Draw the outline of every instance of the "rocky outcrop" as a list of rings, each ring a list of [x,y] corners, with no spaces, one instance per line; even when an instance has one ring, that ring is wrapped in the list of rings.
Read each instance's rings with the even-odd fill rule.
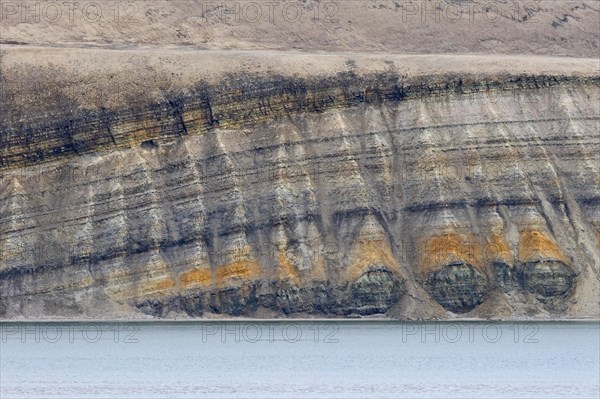
[[[569,267],[560,261],[546,260],[539,260],[535,262],[529,262],[522,265],[521,276],[523,287],[533,292],[545,297],[549,297],[562,296],[568,293],[574,287],[575,273]]]
[[[447,265],[442,269],[429,275],[425,283],[427,288],[438,303],[447,309],[455,313],[462,313],[470,311],[482,302],[488,290],[488,279],[486,275],[470,264],[464,263],[452,263]]]
[[[600,251],[599,122],[599,76],[499,75],[476,80],[453,75],[406,78],[391,72],[371,75],[342,74],[309,78],[238,75],[218,84],[200,84],[161,103],[139,103],[116,109],[83,109],[76,104],[55,118],[39,112],[20,119],[16,104],[2,121],[0,148],[0,314],[2,318],[35,317],[170,317],[316,315],[329,317],[382,314],[397,318],[510,317],[598,317]]]

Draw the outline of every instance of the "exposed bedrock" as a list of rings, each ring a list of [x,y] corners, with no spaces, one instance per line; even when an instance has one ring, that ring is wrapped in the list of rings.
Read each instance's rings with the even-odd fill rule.
[[[523,265],[520,274],[523,287],[530,291],[546,297],[552,297],[565,295],[573,287],[575,276],[572,270],[566,265],[560,261],[550,260],[541,260],[536,262],[529,262]]]
[[[384,313],[397,302],[402,294],[403,288],[401,282],[396,279],[390,271],[383,267],[381,268],[375,268],[367,271],[356,280],[352,285],[352,308],[356,313],[366,315],[380,313]]]
[[[484,297],[488,290],[488,279],[486,275],[471,265],[464,263],[456,263],[446,265],[440,270],[431,274],[425,283],[437,302],[445,308],[455,313],[462,313],[470,311],[482,302]]]
[[[532,77],[521,80],[505,77],[510,84],[471,82],[403,86],[388,75],[351,80],[336,76],[319,81],[275,80],[271,86],[254,82],[207,89],[204,94],[150,107],[84,114],[62,122],[35,114],[26,122],[4,121],[0,151],[0,317],[10,319],[25,317],[94,317],[99,318],[244,316],[249,317],[335,317],[378,314],[407,319],[470,317],[599,317],[598,302],[600,269],[600,135],[598,78]]]
[[[491,264],[493,276],[493,282],[499,287],[505,291],[509,291],[517,289],[517,282],[516,277],[514,273],[514,265],[509,264],[501,261],[493,261]]]

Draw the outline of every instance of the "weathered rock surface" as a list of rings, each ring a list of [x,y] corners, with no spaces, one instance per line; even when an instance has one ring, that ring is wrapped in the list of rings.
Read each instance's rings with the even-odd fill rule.
[[[530,291],[545,297],[561,296],[566,294],[573,288],[575,276],[573,271],[566,265],[560,261],[552,260],[541,260],[536,262],[529,262],[522,266],[522,283],[524,287]]]
[[[599,78],[596,73],[521,75],[500,74],[474,78],[447,75],[402,77],[394,71],[375,74],[344,74],[307,77],[240,75],[218,84],[201,84],[159,102],[142,102],[112,109],[86,109],[77,105],[55,117],[39,112],[19,119],[19,103],[6,104],[0,145],[0,317],[204,317],[218,315],[320,315],[328,317],[380,314],[401,318],[479,317],[479,306],[486,302],[486,314],[497,307],[497,317],[598,317],[598,281],[600,262]]]
[[[493,318],[600,318],[600,127],[598,55],[599,8],[596,1],[399,0],[247,2],[138,1],[89,5],[26,0],[2,3],[0,14],[0,319],[34,318],[347,317],[378,315],[406,319]]]
[[[447,265],[442,269],[429,275],[425,284],[437,302],[445,308],[455,313],[461,313],[469,311],[482,302],[488,290],[488,280],[486,275],[471,265],[464,263],[453,263]],[[552,281],[548,284],[552,285]]]
[[[399,300],[402,293],[401,285],[398,280],[394,278],[393,274],[384,267],[376,268],[372,270],[368,270],[352,284],[351,294],[352,300],[352,309],[358,313],[367,315],[369,314],[384,313]]]

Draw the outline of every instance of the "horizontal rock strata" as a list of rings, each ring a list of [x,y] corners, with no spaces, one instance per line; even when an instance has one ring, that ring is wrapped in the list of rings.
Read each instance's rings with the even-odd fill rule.
[[[330,317],[382,314],[397,318],[516,317],[558,315],[565,317],[598,317],[600,250],[600,162],[599,77],[500,76],[471,81],[448,75],[405,80],[393,73],[359,76],[349,73],[310,79],[238,75],[218,85],[199,84],[187,93],[173,93],[166,102],[116,109],[84,111],[69,102],[56,117],[39,112],[24,119],[9,114],[2,120],[0,142],[0,318],[37,317],[198,317],[217,314],[238,316],[319,315]]]

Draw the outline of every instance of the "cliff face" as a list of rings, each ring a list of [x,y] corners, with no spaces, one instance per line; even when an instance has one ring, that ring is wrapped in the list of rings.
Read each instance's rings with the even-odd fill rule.
[[[0,317],[198,317],[216,314],[253,316],[316,315],[327,317],[379,314],[406,319],[469,317],[599,317],[600,239],[600,155],[599,82],[598,75],[499,75],[471,79],[450,74],[407,78],[391,72],[361,75],[349,73],[308,78],[238,74],[216,84],[199,84],[184,93],[171,93],[166,100],[105,109],[62,108],[58,114],[33,113],[22,119],[16,111],[3,119],[0,152]]]

